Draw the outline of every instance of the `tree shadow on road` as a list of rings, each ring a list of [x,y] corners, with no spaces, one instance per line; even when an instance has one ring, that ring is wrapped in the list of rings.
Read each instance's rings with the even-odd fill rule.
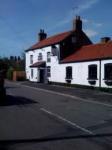
[[[1,100],[0,98],[0,107],[6,106],[19,105],[23,105],[30,104],[37,103],[39,102],[26,98],[17,96],[7,95],[5,99],[6,100]]]
[[[0,145],[0,150],[11,150],[10,147],[6,146],[7,145],[3,146],[5,145]]]

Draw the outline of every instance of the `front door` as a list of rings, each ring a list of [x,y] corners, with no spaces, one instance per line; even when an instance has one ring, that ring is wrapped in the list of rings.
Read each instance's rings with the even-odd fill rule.
[[[44,83],[45,81],[45,70],[44,69],[40,69],[40,83]]]

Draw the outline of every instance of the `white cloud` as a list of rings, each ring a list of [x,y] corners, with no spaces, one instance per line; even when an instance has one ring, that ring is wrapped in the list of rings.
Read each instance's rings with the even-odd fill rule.
[[[79,13],[85,10],[90,8],[95,4],[100,1],[98,0],[91,0],[88,2],[89,1],[85,1],[87,2],[79,6],[77,10],[76,9],[76,13]]]
[[[57,23],[53,28],[48,29],[48,31],[50,31],[56,29],[56,28],[64,25],[70,22],[71,22],[71,21],[73,18],[74,14],[72,13],[76,13],[77,14],[86,10],[87,9],[91,8],[93,5],[100,1],[101,0],[90,0],[89,2],[87,1],[83,4],[79,6],[81,7],[74,7],[74,10],[71,10],[69,11],[67,16],[62,20]],[[99,23],[95,25],[100,26],[102,25]],[[85,19],[86,23],[88,20]]]
[[[96,27],[100,27],[104,24],[96,22],[92,20],[84,19],[82,19],[83,22],[90,25],[94,25]]]
[[[84,31],[89,37],[93,37],[99,34],[98,33],[98,32],[95,31],[91,29],[85,29]]]
[[[96,27],[100,27],[104,24],[101,23],[95,23]]]

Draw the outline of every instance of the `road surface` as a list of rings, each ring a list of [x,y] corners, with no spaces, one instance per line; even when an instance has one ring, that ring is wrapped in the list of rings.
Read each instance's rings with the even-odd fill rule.
[[[73,149],[80,150],[90,149],[93,150],[112,150],[112,106],[111,102],[108,103],[108,99],[110,101],[112,97],[112,95],[95,91],[92,92],[95,94],[89,94],[87,89],[85,93],[86,97],[82,97],[79,93],[77,96],[78,91],[75,95],[76,90],[74,88],[74,94],[67,93],[67,87],[63,93],[61,87],[58,87],[58,91],[52,86],[47,89],[41,87],[41,89],[27,85],[6,81],[7,98],[5,102],[0,106],[0,140],[5,143],[1,143],[1,149],[10,150],[49,150],[75,150]],[[102,101],[98,99],[100,95],[106,99]],[[12,140],[12,143],[8,142]],[[44,140],[44,142],[41,141]]]

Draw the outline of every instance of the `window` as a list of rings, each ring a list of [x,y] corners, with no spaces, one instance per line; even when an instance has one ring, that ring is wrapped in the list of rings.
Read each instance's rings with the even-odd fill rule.
[[[112,63],[107,63],[109,64],[105,64],[104,69],[104,79],[107,80],[112,80]]]
[[[47,62],[51,62],[51,53],[49,52],[47,52]]]
[[[49,65],[47,68],[47,77],[51,77],[51,67]]]
[[[72,79],[72,67],[70,66],[68,67],[66,67],[66,79]]]
[[[30,55],[30,64],[33,64],[33,55]]]
[[[39,53],[38,58],[38,59],[40,62],[43,58],[42,53]]]
[[[72,38],[72,43],[76,43],[76,37],[74,35]]]
[[[89,65],[88,68],[88,79],[97,79],[97,65]]]
[[[33,69],[31,69],[31,78],[33,78]]]

